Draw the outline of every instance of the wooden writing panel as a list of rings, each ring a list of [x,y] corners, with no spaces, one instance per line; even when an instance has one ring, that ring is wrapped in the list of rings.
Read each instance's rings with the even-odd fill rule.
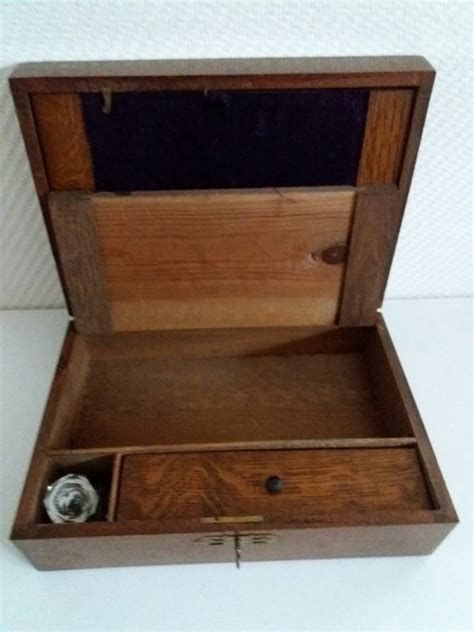
[[[78,94],[40,94],[32,96],[32,103],[37,127],[42,147],[49,182],[50,190],[94,190],[94,178],[90,150],[83,122],[80,97]]]
[[[120,521],[177,518],[195,518],[261,516],[262,521],[291,515],[300,520],[327,512],[410,509],[431,509],[432,505],[415,448],[392,448],[384,449],[228,452],[199,454],[142,455],[124,457],[116,520]],[[264,485],[269,476],[279,476],[284,485],[282,491],[270,494]]]
[[[410,89],[390,90],[372,90],[370,96],[363,146],[359,166],[357,185],[397,183],[398,179],[406,141],[414,97],[414,91]]]
[[[82,196],[82,203],[90,209],[97,237],[97,250],[85,249],[84,256],[95,258],[96,268],[102,270],[106,285],[98,304],[107,299],[114,331],[244,326],[313,325],[334,324],[337,315],[344,272],[344,249],[349,237],[354,196],[354,190],[287,190],[163,193],[122,196],[109,194]],[[64,232],[65,208],[77,208],[77,213],[85,213],[77,201],[81,196],[57,193],[52,207],[54,228],[60,233]],[[83,303],[94,303],[94,292],[91,288]],[[71,284],[79,283],[80,270],[76,266]],[[76,317],[88,307],[75,304],[74,311]],[[70,255],[61,252],[62,264]]]

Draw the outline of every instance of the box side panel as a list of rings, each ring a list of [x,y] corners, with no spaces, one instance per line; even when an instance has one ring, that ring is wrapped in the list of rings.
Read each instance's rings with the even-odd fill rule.
[[[122,536],[20,540],[15,541],[16,546],[26,555],[38,570],[49,570],[189,563],[231,562],[235,559],[234,534],[230,531],[223,539],[219,533],[214,537],[208,534]],[[315,529],[295,529],[276,531],[263,543],[254,540],[245,533],[241,533],[242,551],[242,561],[252,561],[384,556],[400,556],[429,554],[439,545],[452,528],[451,524],[351,527]],[[217,541],[223,544],[212,544]]]

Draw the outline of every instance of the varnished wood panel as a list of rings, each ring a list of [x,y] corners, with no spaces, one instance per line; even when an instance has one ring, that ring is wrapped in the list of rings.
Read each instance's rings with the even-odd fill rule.
[[[433,68],[423,57],[409,56],[381,56],[377,57],[280,58],[135,61],[69,62],[35,63],[23,64],[17,67],[9,81],[13,91],[24,90],[34,92],[100,91],[105,86],[114,90],[161,89],[225,89],[282,88],[299,87],[303,88],[405,86],[418,85],[426,75],[433,73]]]
[[[397,90],[371,90],[363,146],[359,166],[357,185],[397,183],[402,162],[414,99],[414,90],[406,89]]]
[[[61,538],[113,536],[130,536],[174,533],[179,534],[191,533],[203,535],[206,531],[212,533],[224,533],[229,531],[229,521],[202,522],[200,518],[168,518],[157,520],[129,521],[93,521],[84,523],[46,524],[33,524],[25,528],[14,529],[13,536],[16,540],[35,538],[45,540],[52,538]],[[352,510],[345,512],[321,511],[316,515],[310,516],[289,514],[254,524],[252,531],[268,530],[339,527],[357,527],[399,525],[418,525],[451,524],[442,510],[408,508],[410,509],[388,509]],[[231,528],[235,532],[248,528],[248,523],[234,523]]]
[[[63,230],[60,224],[67,219],[79,228],[81,222],[97,235],[97,246],[88,238],[83,250],[74,249],[75,263],[67,283],[85,286],[80,266],[103,270],[105,288],[100,291],[97,279],[81,300],[72,303],[79,331],[92,333],[106,328],[97,316],[93,322],[87,312],[95,301],[109,305],[113,331],[221,327],[297,325],[325,325],[334,323],[337,314],[344,272],[344,257],[326,258],[325,253],[334,246],[342,247],[349,239],[354,193],[351,189],[334,190],[279,190],[198,192],[141,194],[122,196],[107,194],[77,197],[70,194],[52,195],[52,208],[71,210],[53,213],[58,235],[64,233],[64,266],[70,258],[70,229]],[[87,215],[87,221],[76,219],[81,215]]]
[[[208,533],[181,534],[113,535],[78,536],[57,538],[49,532],[49,537],[41,539],[19,539],[15,543],[39,570],[49,570],[168,564],[233,562],[235,553],[232,537],[226,538],[223,545],[209,545]],[[284,529],[270,532],[276,536],[267,544],[254,545],[249,539],[242,538],[242,563],[248,561],[334,558],[342,557],[399,556],[431,554],[453,527],[449,524],[391,524],[386,525],[356,527],[344,526],[322,528]],[[130,530],[129,523],[117,524],[113,526],[125,526]],[[251,529],[250,533],[268,532]]]
[[[415,448],[396,448],[392,449],[350,450],[286,451],[124,456],[116,520],[139,520],[167,518],[189,518],[261,516],[265,519],[287,515],[309,516],[326,511],[341,512],[349,510],[400,509],[430,509],[432,505],[425,485]],[[270,494],[265,487],[266,478],[273,475],[279,476],[284,484],[282,491]]]
[[[204,192],[125,197],[94,197],[93,202],[111,308],[114,330],[141,330],[161,328],[183,328],[333,324],[337,313],[343,276],[343,262],[334,264],[323,261],[324,250],[348,241],[354,195],[352,191],[272,190],[268,191]]]
[[[45,94],[32,96],[33,109],[51,190],[94,190],[94,178],[90,150],[83,123],[80,98],[78,94]]]
[[[134,445],[227,444],[247,442],[394,436],[388,427],[383,426],[363,356],[358,354],[314,354],[316,355],[174,359],[115,359],[93,362],[88,378],[82,410],[69,443],[70,448],[93,448]]]
[[[99,254],[99,242],[92,208],[87,197],[73,194],[50,198],[49,205],[52,224],[59,250],[59,254],[75,320],[76,330],[86,333],[110,332],[110,307],[108,303],[104,277]]]

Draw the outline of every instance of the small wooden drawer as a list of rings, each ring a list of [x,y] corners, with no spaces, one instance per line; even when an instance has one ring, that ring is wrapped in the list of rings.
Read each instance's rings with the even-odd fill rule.
[[[132,455],[124,458],[116,520],[121,521],[136,520],[195,519],[208,522],[237,518],[235,522],[281,520],[291,516],[303,521],[323,514],[352,511],[433,509],[432,503],[422,475],[416,448],[376,449],[338,449],[255,451]]]

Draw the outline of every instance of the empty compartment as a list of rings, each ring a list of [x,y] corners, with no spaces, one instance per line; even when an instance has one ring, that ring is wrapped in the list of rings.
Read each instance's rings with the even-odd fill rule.
[[[288,329],[233,330],[131,333],[106,336],[79,337],[87,352],[87,368],[81,390],[76,392],[74,401],[69,400],[68,412],[57,419],[56,441],[50,448],[89,448],[94,449],[159,446],[170,451],[231,446],[236,447],[310,447],[306,442],[325,440],[371,441],[386,438],[414,441],[412,429],[402,402],[398,407],[393,404],[399,396],[396,384],[380,378],[389,371],[383,364],[382,352],[370,342],[377,336],[375,328],[338,329],[334,328],[292,328]],[[70,365],[77,369],[73,354]]]

